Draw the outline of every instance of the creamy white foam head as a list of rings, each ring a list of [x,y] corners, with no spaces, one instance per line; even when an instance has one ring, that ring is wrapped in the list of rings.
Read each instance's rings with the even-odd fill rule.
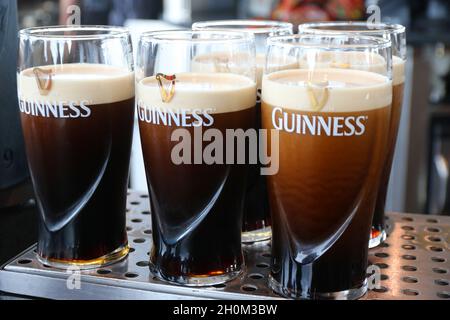
[[[182,73],[176,75],[175,92],[173,98],[167,103],[163,102],[159,86],[155,76],[149,77],[140,81],[137,86],[137,96],[138,104],[151,108],[157,108],[169,110],[204,110],[208,109],[211,113],[222,113],[238,111],[250,108],[255,106],[256,94],[256,84],[250,79],[241,75],[226,73]]]
[[[401,57],[393,56],[393,84],[395,85],[399,85],[404,83],[405,81],[405,60],[404,60],[400,58]]]
[[[387,71],[386,62],[384,58],[380,55],[375,53],[367,53],[359,51],[347,51],[331,52],[327,51],[311,52],[300,59],[300,68],[312,67],[317,68],[326,68],[330,67],[335,68],[341,68],[362,70],[374,72],[385,75]],[[401,58],[394,56],[393,59],[393,72],[392,76],[394,85],[400,84],[404,82],[405,62]]]
[[[305,70],[289,70],[277,72],[264,76],[263,83],[262,98],[263,102],[276,107],[309,111],[317,111],[313,104],[314,100],[313,95],[317,101],[326,101],[319,112],[349,112],[375,109],[390,106],[392,102],[392,82],[385,77],[376,73],[365,71],[349,69],[318,69],[312,74]],[[327,95],[326,91],[328,91],[328,98],[324,100]]]
[[[195,56],[192,62],[192,72],[220,72],[241,74],[246,75],[253,79],[255,71],[256,73],[256,78],[257,88],[260,89],[262,85],[262,78],[266,62],[266,55],[261,53],[257,54],[255,60],[256,70],[249,70],[249,66],[244,62],[252,60],[247,55],[240,53],[231,56],[229,53],[221,52],[207,54]],[[272,59],[272,65],[276,66],[277,70],[298,69],[298,62],[295,58],[287,57],[283,60],[279,59]]]
[[[45,66],[38,68],[45,71],[51,71],[51,86],[49,91],[45,94],[41,94],[33,68],[23,70],[18,76],[18,85],[19,99],[27,101],[54,102],[77,102],[86,101],[91,105],[110,103],[122,101],[133,98],[135,93],[134,86],[134,73],[122,68],[100,64],[61,64],[63,65]]]

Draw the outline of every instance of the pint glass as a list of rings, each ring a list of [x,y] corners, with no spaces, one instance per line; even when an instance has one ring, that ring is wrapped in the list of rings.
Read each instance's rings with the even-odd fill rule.
[[[357,22],[325,22],[319,23],[303,24],[299,26],[299,34],[344,33],[354,35],[358,34],[362,35],[379,37],[388,39],[392,42],[393,64],[393,100],[391,112],[391,118],[388,136],[388,147],[378,191],[377,200],[372,223],[371,236],[369,243],[370,248],[376,247],[386,239],[385,220],[385,205],[392,165],[394,157],[398,131],[400,123],[404,92],[406,52],[406,44],[405,27],[398,25],[392,24]]]
[[[134,76],[131,44],[128,32],[122,28],[77,26],[65,27],[50,27],[26,29],[20,32],[18,83],[19,106],[29,166],[39,211],[39,234],[37,253],[40,261],[51,266],[65,268],[72,264],[82,268],[98,267],[124,258],[128,252],[125,222],[126,198],[134,112]]]
[[[261,84],[264,66],[266,61],[266,47],[267,39],[272,36],[276,36],[289,35],[293,33],[293,28],[292,24],[284,22],[255,20],[218,20],[214,21],[198,22],[193,24],[192,29],[197,30],[219,29],[226,30],[233,30],[251,33],[255,36],[256,56],[256,77],[258,93],[256,107],[256,127],[261,129]],[[249,243],[267,240],[271,238],[271,225],[267,191],[266,179],[260,175],[260,164],[249,166],[248,181],[245,198],[242,237],[243,243]],[[285,68],[290,69],[297,66],[297,61],[293,60],[286,63]]]
[[[159,279],[190,286],[201,286],[219,284],[231,279],[240,273],[244,264],[241,246],[241,235],[243,204],[247,170],[246,162],[234,161],[245,150],[233,147],[229,150],[227,135],[234,132],[243,132],[254,127],[256,95],[254,38],[249,34],[230,31],[163,31],[143,34],[140,40],[137,65],[137,93],[139,126],[152,213],[153,237],[153,246],[150,253],[150,269]]]
[[[321,35],[275,37],[268,40],[267,66],[262,87],[262,123],[264,129],[275,130],[279,136],[279,145],[274,148],[271,138],[268,150],[279,150],[279,172],[268,177],[268,188],[273,222],[272,251],[272,262],[269,283],[274,290],[283,296],[306,299],[354,299],[363,295],[367,289],[366,273],[369,233],[383,161],[385,157],[392,100],[391,61],[391,41],[372,37],[332,35]],[[298,58],[300,68],[296,70],[278,70],[272,60],[288,56]]]

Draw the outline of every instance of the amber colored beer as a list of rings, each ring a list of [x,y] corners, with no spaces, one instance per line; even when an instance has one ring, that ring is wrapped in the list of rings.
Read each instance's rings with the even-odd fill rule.
[[[271,222],[266,180],[260,173],[261,169],[261,163],[249,165],[247,187],[245,193],[243,222],[242,225],[242,242],[247,243],[268,240],[271,238]],[[195,57],[192,63],[192,68],[194,71],[211,72],[226,72],[243,73],[244,67],[239,64],[240,57],[238,55],[234,61],[225,53],[217,52],[219,53],[199,55]],[[256,114],[254,128],[258,130],[261,129],[261,90],[263,73],[266,62],[266,54],[256,54],[256,77],[257,85]],[[297,60],[289,56],[277,59],[273,64],[276,65],[277,70],[298,69],[299,65]],[[274,68],[275,66],[268,66]],[[245,59],[240,60],[245,61]]]
[[[56,266],[70,264],[76,264],[80,266],[98,266],[125,256],[128,251],[125,223],[126,200],[134,111],[134,73],[107,65],[87,64],[64,64],[62,65],[28,69],[21,72],[18,79],[21,118],[28,160],[40,215],[39,224],[38,255],[42,262]]]
[[[155,77],[144,78],[138,85],[138,113],[141,139],[152,212],[153,238],[153,246],[150,255],[151,271],[161,279],[187,285],[210,285],[228,280],[239,274],[244,263],[241,248],[241,233],[244,193],[246,185],[247,166],[236,164],[207,164],[203,162],[195,164],[193,157],[191,162],[175,163],[172,157],[172,151],[181,141],[171,138],[177,129],[184,129],[191,138],[192,152],[199,146],[202,151],[210,143],[202,141],[196,146],[196,134],[205,132],[209,129],[219,130],[225,138],[225,129],[252,129],[255,119],[254,111],[256,88],[253,81],[243,76],[219,73],[185,73],[176,75],[174,94],[170,102],[163,103]]]
[[[263,93],[262,114],[263,128],[279,130],[279,173],[268,177],[269,197],[273,221],[271,288],[283,295],[296,298],[331,298],[330,293],[338,293],[351,289],[365,288],[367,262],[367,245],[378,184],[385,153],[392,95],[392,85],[385,77],[371,72],[345,69],[316,69],[312,76],[308,70],[282,71],[270,74],[263,80]],[[364,293],[366,289],[361,289],[356,298]]]

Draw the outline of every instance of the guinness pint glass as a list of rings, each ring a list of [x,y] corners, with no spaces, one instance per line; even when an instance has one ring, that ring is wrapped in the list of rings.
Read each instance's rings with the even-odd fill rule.
[[[254,20],[217,20],[215,21],[198,22],[193,24],[192,28],[195,30],[211,30],[216,29],[241,31],[250,33],[255,36],[256,56],[256,77],[258,93],[256,108],[256,127],[261,129],[261,85],[264,67],[266,62],[266,48],[267,39],[272,36],[291,35],[293,32],[293,25],[285,22]],[[248,181],[245,198],[244,211],[242,241],[247,244],[260,241],[269,240],[271,237],[271,225],[267,191],[266,178],[260,174],[260,164],[249,166]],[[285,63],[282,67],[286,69],[296,68],[298,64],[296,60],[292,60]],[[219,54],[216,59],[224,54]],[[280,62],[276,64],[280,67]]]
[[[241,246],[241,232],[244,194],[246,186],[247,162],[236,159],[246,151],[228,140],[230,133],[243,143],[245,150],[246,140],[241,134],[254,127],[256,95],[254,38],[246,33],[227,31],[162,31],[143,34],[140,41],[137,68],[137,106],[143,155],[146,171],[152,213],[153,237],[153,246],[150,253],[150,269],[159,279],[190,286],[201,286],[219,284],[232,279],[240,273],[244,264]],[[220,58],[204,60],[198,57],[213,56],[221,52]]]
[[[279,150],[279,172],[268,177],[268,188],[273,221],[272,252],[272,262],[269,284],[277,292],[285,297],[308,299],[353,299],[361,297],[367,290],[366,274],[369,233],[379,180],[385,157],[392,100],[391,62],[390,41],[373,37],[331,35],[320,35],[275,37],[268,40],[268,67],[272,58],[278,60],[280,56],[295,56],[302,65],[298,70],[274,70],[267,67],[262,86],[262,121],[263,127],[279,134],[279,145],[275,147],[271,141],[268,150]],[[360,64],[360,69],[344,68],[341,62],[343,51],[347,59],[349,54]]]
[[[353,35],[362,35],[379,37],[388,39],[392,42],[393,65],[393,102],[391,112],[391,118],[388,136],[388,147],[379,187],[372,225],[369,247],[372,248],[377,246],[386,239],[385,222],[384,223],[385,211],[385,205],[392,165],[394,157],[403,101],[403,97],[405,77],[406,45],[405,27],[398,25],[392,24],[357,22],[325,22],[319,23],[303,24],[299,26],[299,34],[341,33]]]
[[[129,33],[122,28],[76,26],[70,27],[50,27],[21,30],[20,35],[18,85],[19,107],[29,165],[39,211],[39,236],[37,250],[39,260],[47,265],[64,268],[73,265],[83,268],[98,267],[124,258],[129,253],[125,225],[126,198],[134,111],[134,77],[131,45]]]

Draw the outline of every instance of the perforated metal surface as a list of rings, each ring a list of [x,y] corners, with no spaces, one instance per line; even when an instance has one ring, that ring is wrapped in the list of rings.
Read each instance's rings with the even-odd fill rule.
[[[34,247],[28,250],[14,259],[0,270],[0,291],[37,297],[56,299],[239,299],[280,299],[266,286],[270,260],[270,242],[254,245],[244,245],[244,252],[247,266],[245,272],[238,278],[224,285],[206,288],[191,288],[169,285],[154,278],[148,270],[148,254],[151,244],[151,221],[147,195],[130,192],[128,202],[127,227],[131,252],[126,260],[108,267],[81,272],[81,288],[67,289],[67,279],[72,275],[63,271],[41,265],[35,258]],[[382,274],[382,288],[368,293],[363,299],[450,299],[450,217],[442,217],[393,213],[387,219],[389,236],[385,244],[370,251],[370,262],[380,267]]]

